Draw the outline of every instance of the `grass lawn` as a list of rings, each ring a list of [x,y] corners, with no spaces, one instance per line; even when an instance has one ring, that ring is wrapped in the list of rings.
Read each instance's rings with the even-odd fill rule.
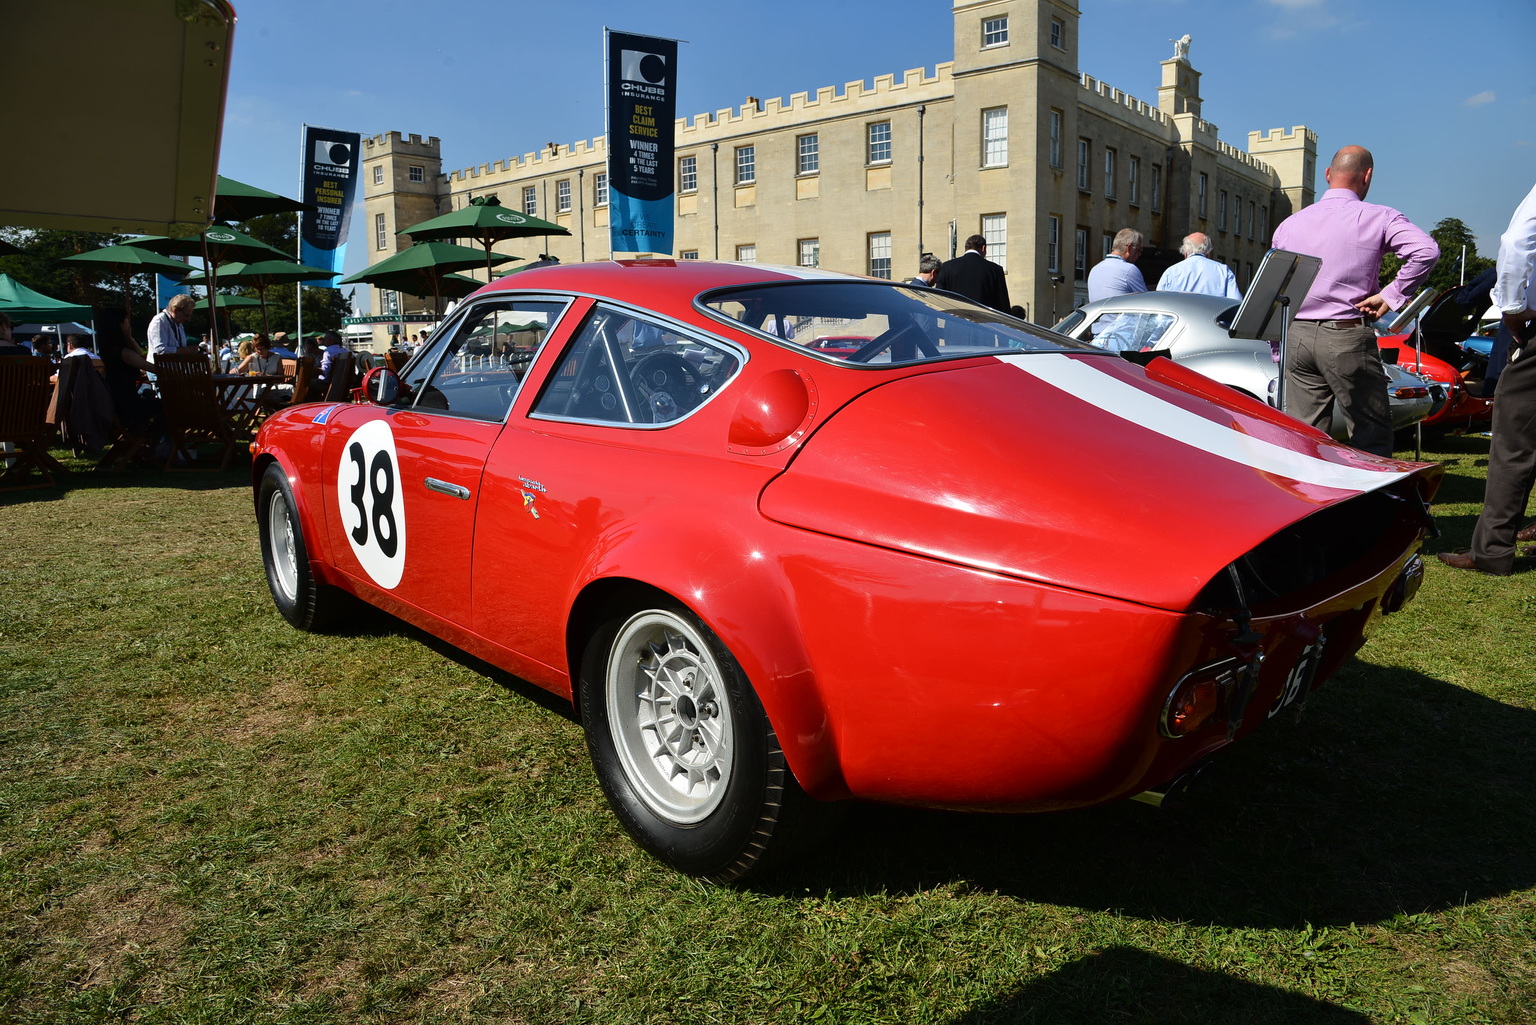
[[[1530,1023],[1536,1016],[1536,574],[1497,579],[1430,564],[1423,589],[1308,706],[1300,722],[1286,715],[1213,766],[1179,812],[1127,804],[1068,814],[1001,818],[857,806],[825,849],[786,874],[744,889],[718,888],[672,874],[635,848],[605,808],[571,715],[526,686],[381,615],[342,637],[297,634],[273,610],[262,573],[245,470],[226,473],[78,475],[65,487],[0,497],[0,1023],[134,1022],[921,1023]],[[1432,551],[1466,545],[1481,497],[1487,440],[1450,438],[1429,456],[1449,464]],[[965,754],[963,733],[935,730],[934,771]]]

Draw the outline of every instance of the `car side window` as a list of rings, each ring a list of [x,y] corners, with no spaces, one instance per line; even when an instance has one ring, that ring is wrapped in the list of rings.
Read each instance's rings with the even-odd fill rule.
[[[1171,314],[1141,312],[1102,314],[1094,320],[1089,329],[1094,345],[1112,351],[1139,351],[1156,348],[1177,319]]]
[[[500,421],[505,418],[543,338],[565,305],[553,300],[504,299],[480,303],[451,327],[436,358],[417,361],[405,383],[414,395],[411,405],[416,409],[442,411],[479,420]]]
[[[622,424],[664,425],[681,419],[717,392],[735,374],[741,363],[734,353],[663,325],[619,311],[597,306],[571,342],[531,412],[538,416]]]

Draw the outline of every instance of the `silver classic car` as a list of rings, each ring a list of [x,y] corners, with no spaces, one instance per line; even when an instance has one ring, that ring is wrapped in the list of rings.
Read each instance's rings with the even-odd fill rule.
[[[1108,349],[1137,352],[1155,350],[1200,373],[1274,406],[1278,367],[1268,341],[1233,338],[1228,330],[1240,305],[1229,298],[1190,293],[1150,291],[1095,301],[1073,311],[1055,326],[1055,331]],[[1387,363],[1389,395],[1394,427],[1400,431],[1431,415],[1446,400],[1444,386]],[[1339,438],[1346,436],[1342,417],[1336,413],[1331,434]]]

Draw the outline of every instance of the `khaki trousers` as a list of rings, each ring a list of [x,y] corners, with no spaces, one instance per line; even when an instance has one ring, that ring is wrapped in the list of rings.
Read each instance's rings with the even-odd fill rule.
[[[1364,325],[1331,326],[1331,322],[1295,320],[1288,330],[1285,371],[1286,413],[1327,432],[1331,425],[1333,401],[1337,401],[1345,419],[1350,444],[1365,451],[1390,457],[1393,449],[1393,432],[1387,388],[1388,382],[1374,332]]]

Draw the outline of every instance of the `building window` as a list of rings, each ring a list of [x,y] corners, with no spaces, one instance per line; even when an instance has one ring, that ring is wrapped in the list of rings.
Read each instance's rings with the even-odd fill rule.
[[[1140,205],[1140,158],[1135,156],[1128,158],[1128,200],[1131,205]]]
[[[819,172],[819,134],[808,134],[797,137],[797,174],[802,175],[815,174]]]
[[[798,240],[798,265],[804,267],[819,267],[819,256],[820,248],[819,239],[815,238]]]
[[[1106,232],[1101,234],[1101,259],[1107,256],[1112,252],[1113,246],[1113,234]]]
[[[1247,229],[1247,236],[1251,241],[1255,236],[1255,202],[1249,201],[1248,206]]]
[[[1151,209],[1155,212],[1160,211],[1161,203],[1161,164],[1154,164],[1151,169],[1150,196]]]
[[[1062,111],[1053,108],[1049,113],[1049,166],[1059,169],[1063,167],[1062,158]]]
[[[983,215],[981,219],[981,233],[987,242],[986,257],[1006,271],[1007,251],[1007,217],[1005,213]]]
[[[606,172],[596,172],[593,180],[594,188],[594,207],[604,207],[608,205],[609,197],[608,176]]]
[[[522,189],[522,205],[523,213],[529,216],[537,216],[537,194],[535,186],[527,186]]]
[[[683,250],[680,254],[681,259],[688,260],[699,260],[699,250]]]
[[[1058,272],[1060,268],[1059,256],[1060,242],[1060,218],[1052,214],[1048,219],[1047,268],[1049,272]]]
[[[1079,190],[1087,191],[1090,189],[1090,165],[1091,145],[1090,140],[1080,137],[1078,145],[1077,182]]]
[[[1226,231],[1228,226],[1227,211],[1228,213],[1228,193],[1224,190],[1218,191],[1217,217],[1219,230]]]
[[[1008,18],[1004,16],[998,18],[984,19],[982,23],[982,48],[1006,44],[1009,40]]]
[[[417,165],[410,165],[408,168],[408,177],[410,182],[419,183],[424,182],[424,167]]]
[[[1198,177],[1197,206],[1197,215],[1201,218],[1208,218],[1208,175],[1202,172]]]
[[[1267,223],[1267,207],[1261,207],[1259,210],[1259,218],[1260,220],[1258,232],[1258,238],[1262,241],[1268,240]]]
[[[1008,159],[1008,111],[1006,106],[983,111],[983,156],[982,167],[997,167],[1006,166]]]
[[[868,235],[868,274],[872,277],[890,280],[892,269],[892,240],[889,232],[881,232]]]
[[[693,192],[697,190],[697,158],[694,154],[679,158],[679,191],[684,192]]]
[[[1108,199],[1116,198],[1116,174],[1117,151],[1111,148],[1106,148],[1104,152],[1104,196]]]
[[[891,162],[891,123],[887,121],[870,123],[867,127],[868,147],[868,162],[872,164]]]
[[[1085,281],[1087,274],[1087,253],[1088,245],[1087,241],[1088,233],[1086,229],[1078,228],[1075,233],[1074,280],[1079,281]]]
[[[745,262],[749,263],[756,262],[757,258],[757,248],[755,244],[748,244],[736,246],[736,260],[740,262]]]
[[[373,166],[373,185],[380,185],[384,183],[384,168],[382,164]]]
[[[1243,201],[1240,196],[1236,196],[1233,201],[1234,234],[1241,235],[1243,228]]]
[[[1052,19],[1050,30],[1050,41],[1051,45],[1059,49],[1065,49],[1064,42],[1064,25],[1060,20]]]
[[[737,185],[751,184],[755,182],[755,146],[748,145],[736,148],[736,174],[735,181]]]
[[[569,213],[572,208],[571,183],[569,179],[563,179],[556,182],[557,194],[557,213]]]
[[[376,249],[383,250],[387,248],[388,240],[386,222],[384,213],[377,213],[375,219]]]

